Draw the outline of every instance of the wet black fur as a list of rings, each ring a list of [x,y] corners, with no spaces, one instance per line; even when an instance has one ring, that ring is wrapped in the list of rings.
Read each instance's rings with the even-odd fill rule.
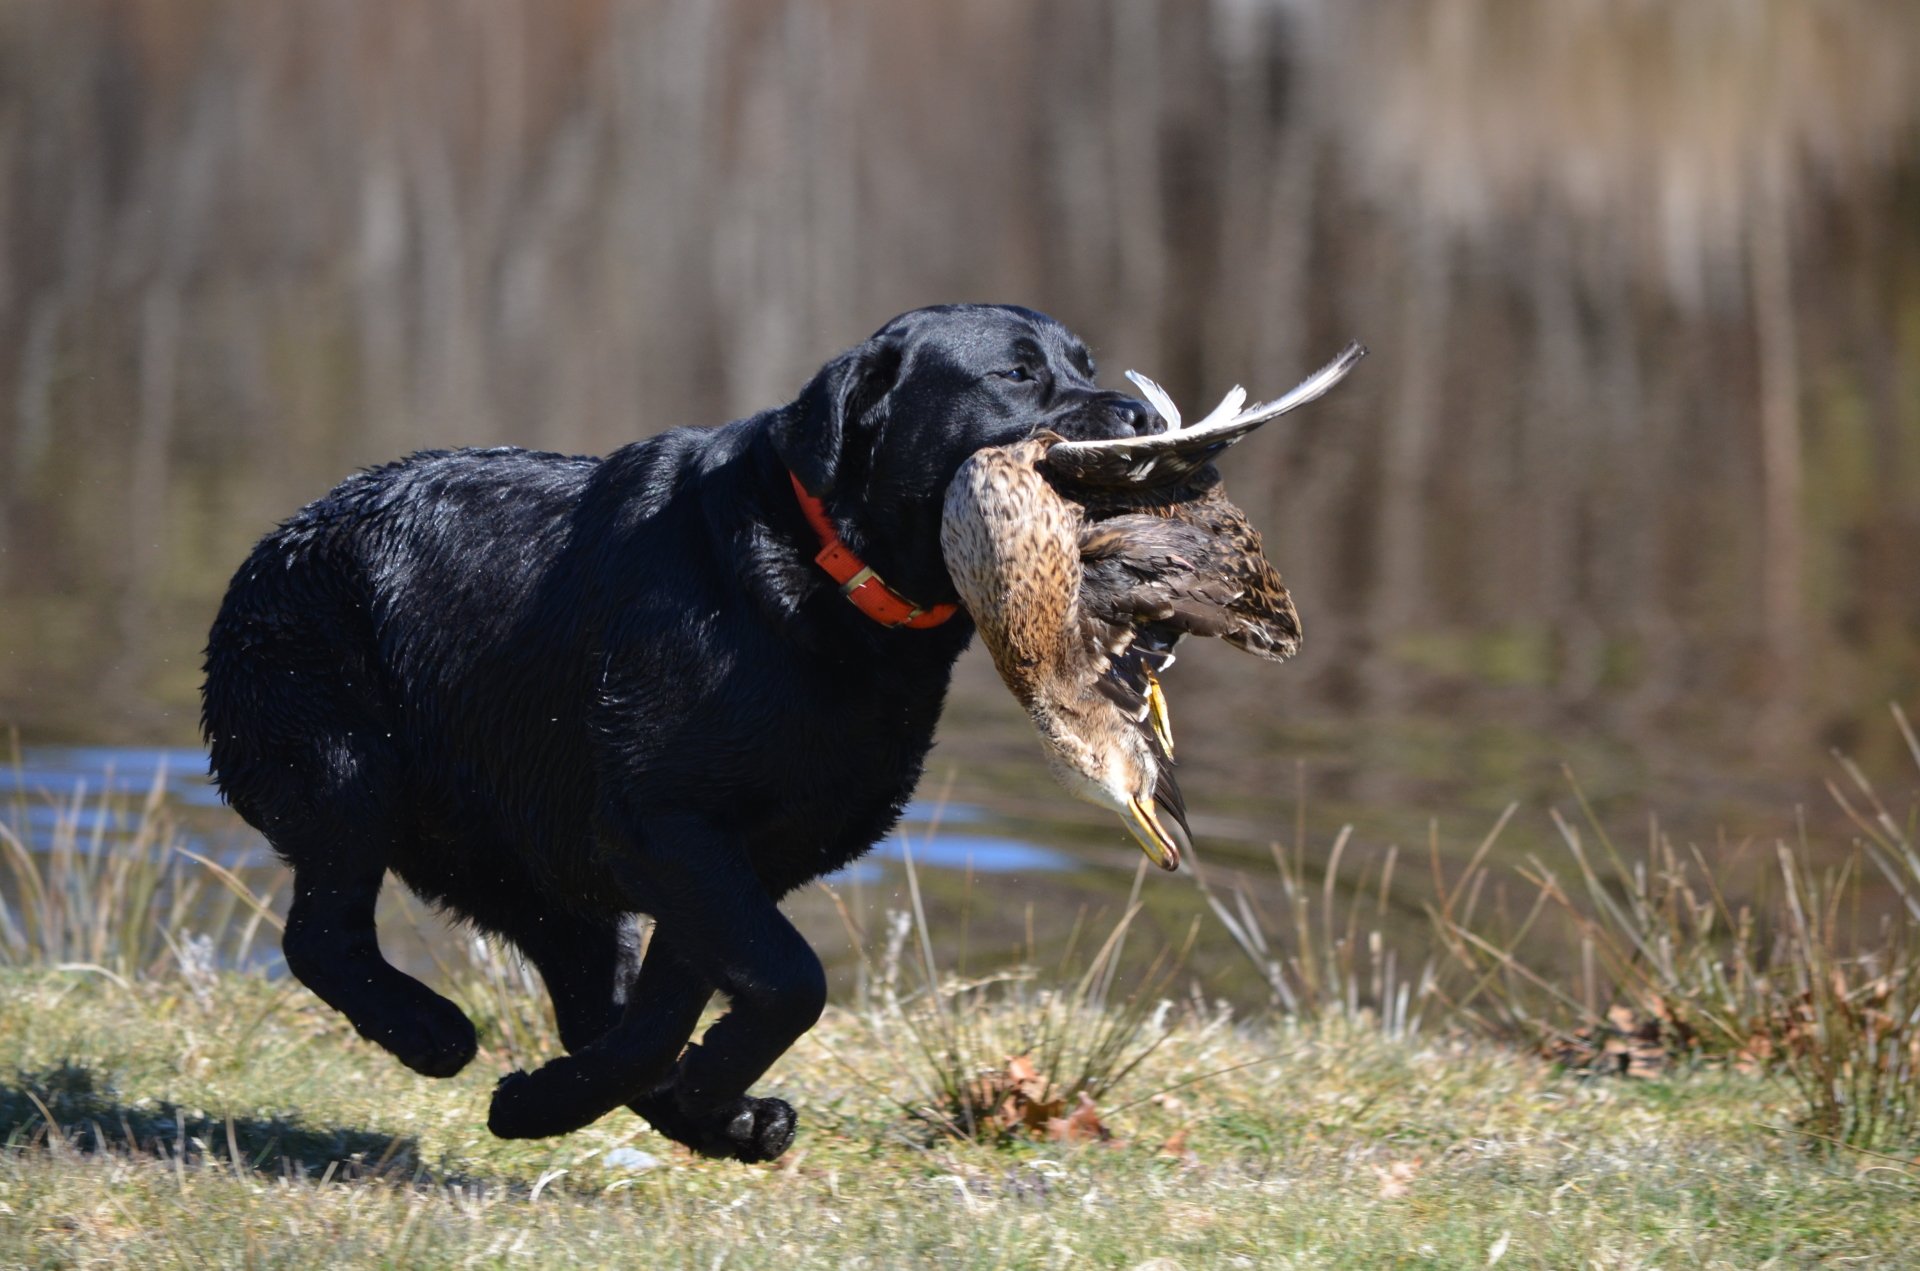
[[[793,1109],[745,1091],[816,1019],[826,996],[821,964],[775,905],[789,891],[860,856],[894,825],[919,777],[954,663],[973,632],[964,614],[933,630],[885,630],[855,610],[811,560],[818,546],[792,495],[789,469],[822,497],[844,539],[894,587],[924,605],[955,600],[937,548],[942,491],[966,455],[1044,427],[1083,438],[1138,433],[1152,416],[1135,400],[1094,389],[1086,349],[1051,318],[1011,307],[954,306],[910,312],[826,365],[792,403],[716,429],[680,429],[594,459],[508,449],[426,452],[354,475],[261,540],[234,578],[209,637],[202,721],[221,792],[295,870],[284,948],[290,970],[370,1038],[425,1075],[451,1076],[474,1055],[474,1029],[454,1005],[388,964],[374,942],[373,905],[386,870],[450,912],[517,944],[543,974],[569,1054],[497,1087],[488,1124],[508,1138],[563,1134],[627,1103],[667,1135],[712,1155],[768,1160],[792,1139]],[[687,1041],[716,989],[732,1007],[695,1045]],[[643,963],[632,914],[656,919]]]

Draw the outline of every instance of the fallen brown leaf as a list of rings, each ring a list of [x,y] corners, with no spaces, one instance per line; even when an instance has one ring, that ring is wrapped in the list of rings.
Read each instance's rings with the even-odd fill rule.
[[[1196,1164],[1199,1156],[1188,1147],[1188,1127],[1182,1126],[1171,1134],[1158,1148],[1156,1155],[1181,1161],[1187,1164]]]
[[[1421,1158],[1413,1158],[1407,1161],[1393,1162],[1386,1166],[1375,1165],[1371,1166],[1379,1181],[1379,1195],[1383,1198],[1398,1198],[1408,1194],[1409,1185],[1421,1170]]]
[[[1070,1116],[1050,1118],[1046,1125],[1046,1136],[1049,1141],[1079,1143],[1111,1141],[1112,1136],[1100,1119],[1096,1105],[1090,1096],[1083,1091],[1078,1094],[1079,1105]]]

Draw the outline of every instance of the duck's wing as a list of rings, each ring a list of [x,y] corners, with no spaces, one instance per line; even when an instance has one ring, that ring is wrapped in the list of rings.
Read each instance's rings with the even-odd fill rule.
[[[1349,344],[1334,359],[1279,399],[1242,409],[1244,390],[1237,389],[1213,412],[1192,426],[1182,427],[1178,410],[1164,391],[1146,377],[1127,372],[1169,426],[1164,432],[1141,437],[1088,441],[1064,441],[1052,446],[1042,460],[1050,475],[1072,485],[1098,487],[1161,485],[1181,481],[1259,426],[1319,398],[1345,378],[1366,351],[1358,342]]]
[[[1218,638],[1254,655],[1278,662],[1296,653],[1302,637],[1298,613],[1285,585],[1264,554],[1260,536],[1237,507],[1214,486],[1198,497],[1149,512],[1129,512],[1094,522],[1081,531],[1082,603],[1089,617],[1116,625],[1130,623],[1148,630]]]

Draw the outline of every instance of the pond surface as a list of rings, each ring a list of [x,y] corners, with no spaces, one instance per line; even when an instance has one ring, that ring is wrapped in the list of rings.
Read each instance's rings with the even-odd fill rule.
[[[182,820],[181,845],[238,870],[267,870],[275,864],[270,849],[234,825],[207,773],[206,755],[198,749],[103,747],[46,747],[26,749],[12,767],[0,767],[0,801],[18,800],[26,811],[21,821],[36,832],[25,840],[30,851],[51,851],[56,826],[67,808],[99,809],[103,796],[118,798],[125,812],[158,783]],[[1074,863],[1065,853],[1005,834],[991,833],[982,810],[965,804],[910,802],[895,836],[877,846],[871,855],[825,880],[834,885],[882,877],[881,865],[912,853],[920,864],[938,869],[965,870],[986,874],[1066,870]],[[108,841],[131,828],[131,816],[109,816]],[[241,850],[216,842],[222,831],[242,837]],[[197,815],[202,808],[222,810],[210,817]]]
[[[1296,594],[1307,641],[1285,667],[1198,648],[1170,679],[1188,799],[1207,859],[1264,871],[1271,841],[1356,825],[1353,862],[1378,863],[1393,842],[1464,856],[1508,801],[1523,805],[1501,853],[1546,851],[1570,765],[1607,819],[1633,828],[1650,813],[1702,845],[1781,831],[1803,805],[1817,833],[1835,823],[1821,784],[1839,747],[1904,800],[1914,789],[1886,705],[1920,701],[1920,8],[1909,3],[1712,0],[1686,5],[1087,0],[953,6],[553,2],[421,10],[380,4],[128,6],[21,0],[0,8],[0,723],[19,729],[32,784],[141,783],[164,760],[190,832],[226,853],[258,850],[197,778],[196,697],[203,635],[228,576],[257,536],[354,469],[427,446],[512,444],[596,453],[674,425],[716,423],[788,399],[819,363],[906,307],[953,299],[1016,300],[1057,314],[1091,341],[1109,385],[1135,366],[1197,405],[1237,382],[1274,394],[1356,336],[1374,353],[1329,400],[1234,450],[1224,473]],[[1041,906],[1041,928],[1123,893],[1137,857],[1112,820],[1054,789],[1021,717],[977,650],[964,659],[922,797],[946,808],[908,828],[930,868],[972,864],[982,913]],[[1184,881],[1151,878],[1154,902],[1192,911]],[[1417,922],[1421,871],[1404,871],[1393,899]],[[891,897],[899,874],[882,852],[872,881]]]

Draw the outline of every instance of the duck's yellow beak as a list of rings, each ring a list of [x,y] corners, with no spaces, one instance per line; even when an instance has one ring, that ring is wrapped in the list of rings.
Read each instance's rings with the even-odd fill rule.
[[[1178,869],[1183,851],[1191,851],[1190,837],[1183,820],[1175,810],[1153,799],[1136,797],[1128,800],[1125,824],[1151,860],[1163,870],[1173,871]]]

